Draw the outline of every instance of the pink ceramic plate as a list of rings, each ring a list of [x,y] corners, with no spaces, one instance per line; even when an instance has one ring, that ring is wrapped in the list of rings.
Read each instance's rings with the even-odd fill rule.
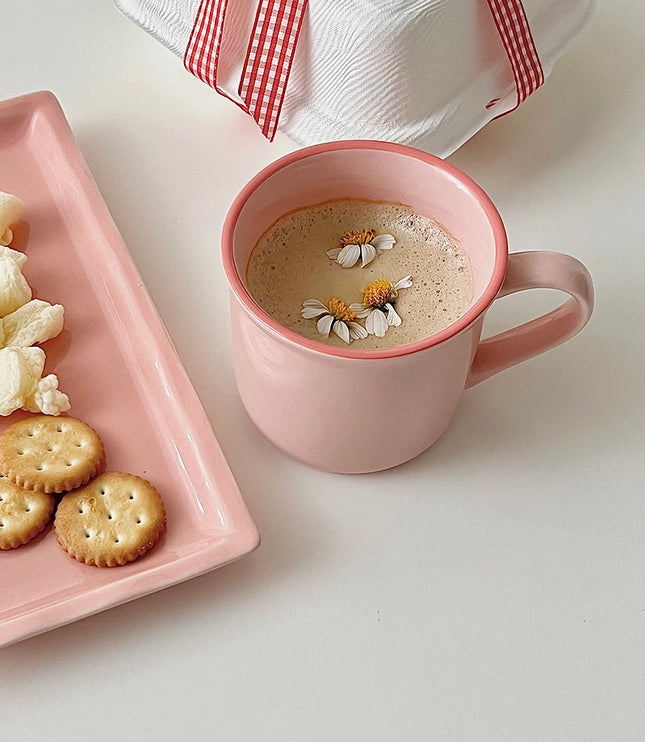
[[[24,223],[18,225],[12,246],[24,251],[29,258],[23,269],[36,297],[65,305],[65,331],[43,345],[48,358],[45,373],[55,372],[72,403],[71,414],[93,425],[105,441],[108,469],[131,472],[149,479],[161,492],[167,505],[168,533],[152,553],[125,567],[101,569],[80,564],[63,553],[50,529],[26,546],[0,553],[0,647],[193,577],[241,557],[259,545],[259,534],[245,506],[202,407],[80,153],[59,105],[52,94],[41,92],[0,103],[0,189],[17,194],[25,203]],[[0,432],[25,413],[16,413],[0,420]]]

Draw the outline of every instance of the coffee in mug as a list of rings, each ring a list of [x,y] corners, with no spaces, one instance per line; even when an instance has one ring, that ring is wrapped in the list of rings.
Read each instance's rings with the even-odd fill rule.
[[[448,427],[464,391],[495,374],[568,340],[583,328],[593,309],[593,284],[587,269],[571,255],[548,251],[508,253],[506,231],[496,207],[478,185],[452,165],[428,153],[393,143],[361,140],[325,143],[294,152],[263,169],[244,187],[229,209],[222,232],[222,260],[231,291],[232,348],[238,391],[249,416],[270,441],[299,460],[330,472],[365,473],[397,466],[430,447]],[[448,270],[443,276],[471,274],[472,286],[463,314],[438,332],[425,323],[416,342],[405,342],[393,331],[410,331],[414,320],[402,301],[421,280],[411,267],[385,261],[403,258],[406,236],[396,232],[396,218],[404,212],[438,223],[452,242],[453,256],[461,255],[468,271]],[[321,272],[305,266],[297,275],[288,273],[294,266],[283,266],[285,281],[277,285],[279,264],[266,263],[267,275],[255,282],[253,251],[284,218],[292,223],[293,241],[278,240],[275,248],[289,248],[291,255],[312,252],[338,284],[301,284],[289,300],[297,332],[278,321],[261,305],[257,287],[265,284],[265,306],[272,299],[285,305],[290,285]],[[532,288],[557,289],[569,295],[557,309],[491,337],[481,339],[485,314],[495,299]],[[386,305],[365,315],[364,281],[375,276],[399,288],[392,307],[402,321],[388,324],[381,340],[366,337],[368,323],[380,332],[384,313],[396,320]],[[348,208],[348,198],[356,199],[356,221],[338,220],[327,243],[317,245],[312,231],[323,233],[319,214],[308,228],[303,215],[322,205],[333,213]],[[356,327],[333,320],[345,310],[335,303],[333,316],[323,304],[334,297],[356,311]],[[329,343],[321,341],[318,324],[333,336],[351,326],[354,336]],[[343,229],[366,232],[329,247]],[[442,304],[457,294],[448,278]],[[298,311],[309,324],[310,337],[302,336]],[[362,347],[364,341],[393,343],[392,347]],[[372,287],[372,294],[387,293],[383,284]],[[365,202],[377,205],[366,213]]]
[[[342,198],[295,210],[282,216],[261,236],[250,255],[246,276],[246,285],[252,297],[279,324],[307,338],[339,347],[347,345],[363,349],[384,349],[416,342],[443,330],[465,313],[473,300],[473,280],[468,261],[458,242],[441,224],[403,204],[350,198]],[[354,333],[341,332],[343,323],[349,328],[358,325]]]

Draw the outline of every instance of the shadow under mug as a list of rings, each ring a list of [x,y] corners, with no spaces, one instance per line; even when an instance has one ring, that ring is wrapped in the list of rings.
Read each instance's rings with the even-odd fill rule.
[[[506,232],[500,216],[489,197],[464,173],[433,155],[393,143],[360,140],[328,143],[305,148],[283,157],[260,172],[242,190],[227,213],[222,236],[223,265],[231,290],[231,310],[235,374],[241,399],[252,421],[271,442],[292,456],[316,468],[341,473],[366,473],[394,467],[422,453],[442,435],[452,418],[463,391],[498,372],[564,342],[583,328],[593,311],[593,285],[587,269],[574,257],[554,252],[508,253]],[[342,349],[305,338],[279,325],[253,300],[244,283],[250,253],[262,234],[285,213],[329,200],[347,197],[403,203],[441,223],[458,241],[470,264],[474,283],[474,298],[467,312],[447,328],[416,343],[380,350],[361,350],[358,342]],[[571,297],[552,312],[480,342],[485,312],[496,298],[533,287],[563,290]]]

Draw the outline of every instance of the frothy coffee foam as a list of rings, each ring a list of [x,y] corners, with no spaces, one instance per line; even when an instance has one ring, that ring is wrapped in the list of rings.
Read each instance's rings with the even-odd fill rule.
[[[467,310],[472,300],[473,286],[471,271],[455,240],[441,225],[429,218],[415,213],[406,205],[342,198],[289,213],[281,218],[260,238],[251,255],[247,271],[246,284],[255,301],[281,325],[307,338],[341,347],[348,347],[333,332],[328,339],[318,333],[315,320],[306,320],[300,315],[304,299],[318,299],[324,302],[333,295],[348,303],[361,302],[361,291],[367,282],[386,277],[393,283],[407,275],[412,275],[414,282],[412,287],[400,291],[394,307],[403,320],[399,327],[390,327],[383,338],[372,336],[351,343],[353,349],[382,349],[419,341],[447,327]],[[392,234],[397,241],[393,249],[382,253],[366,267],[343,268],[326,256],[327,251],[340,246],[339,238],[346,232],[372,228],[380,234]]]

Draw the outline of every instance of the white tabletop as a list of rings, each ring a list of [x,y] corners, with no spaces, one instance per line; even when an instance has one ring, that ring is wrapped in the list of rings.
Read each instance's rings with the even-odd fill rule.
[[[235,389],[231,360],[227,292],[218,252],[218,235],[227,206],[251,174],[296,146],[281,136],[269,145],[242,112],[185,72],[180,61],[119,13],[108,0],[53,0],[37,3],[3,1],[1,99],[49,88],[59,97],[87,160],[212,422],[264,542],[259,550],[235,564],[0,651],[0,710],[3,740],[157,740],[176,739],[349,741],[448,740],[455,742],[625,742],[645,739],[644,438],[645,180],[643,47],[645,43],[645,5],[627,0],[602,1],[589,27],[576,39],[545,85],[516,113],[488,126],[450,159],[488,190],[507,223],[512,250],[559,249],[583,259],[596,279],[597,307],[588,328],[568,344],[499,375],[466,393],[453,424],[436,446],[407,465],[382,474],[352,477],[323,474],[292,461],[267,442],[246,418]],[[554,304],[551,294],[535,292],[500,301],[489,314],[488,331],[509,326]]]

